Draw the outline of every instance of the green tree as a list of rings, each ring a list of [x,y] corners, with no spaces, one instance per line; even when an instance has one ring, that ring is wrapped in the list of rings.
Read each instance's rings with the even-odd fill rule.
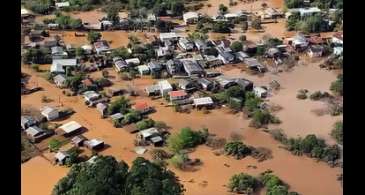
[[[238,173],[240,174],[236,174],[231,177],[228,184],[228,189],[229,187],[230,191],[238,193],[244,193],[248,194],[253,192],[257,189],[258,185],[258,184],[257,180],[253,177],[247,174],[243,173]]]
[[[228,12],[228,7],[223,4],[220,4],[219,7],[219,13],[224,15],[225,14]]]
[[[129,108],[130,108],[130,100],[123,96],[110,103],[109,107],[108,108],[108,114],[111,115],[116,113],[119,112],[123,114],[127,113]]]
[[[262,29],[261,23],[261,19],[259,18],[255,18],[252,22],[251,24],[252,28],[257,29],[257,30]]]
[[[75,74],[77,75],[67,77],[66,80],[66,86],[70,88],[73,91],[78,91],[79,89],[79,87],[83,78],[84,77],[80,74]]]
[[[93,43],[97,41],[101,38],[101,34],[99,32],[91,31],[90,31],[87,36],[87,40],[91,43]]]
[[[287,187],[282,185],[276,185],[271,188],[269,188],[266,194],[269,195],[288,195],[289,192],[288,191]]]
[[[154,126],[155,123],[154,120],[150,119],[144,119],[144,120],[137,122],[136,125],[137,129],[140,130],[146,129]]]
[[[343,95],[343,76],[341,73],[337,78],[337,80],[331,83],[330,89],[332,92],[341,96]]]
[[[109,7],[111,8],[107,9],[107,18],[108,20],[113,22],[113,24],[118,24],[119,22],[119,7]]]
[[[262,102],[261,98],[259,98],[252,92],[246,92],[245,97],[244,107],[248,110],[246,111],[252,112],[259,108],[259,106]]]
[[[48,144],[49,148],[51,152],[55,152],[59,150],[58,149],[62,146],[62,142],[59,142],[61,141],[55,139],[51,139]]]
[[[80,47],[78,47],[77,49],[76,47],[75,54],[77,57],[83,57],[85,55],[85,51]]]
[[[301,0],[285,0],[285,4],[287,8],[291,9],[292,8],[298,8],[302,6],[303,1]]]
[[[331,132],[331,136],[338,142],[336,143],[342,144],[343,142],[343,122],[341,121],[339,121],[334,124],[334,127]]]
[[[226,143],[224,147],[224,152],[228,155],[234,156],[238,159],[244,158],[244,157],[252,153],[251,149],[242,142],[240,141],[232,141],[227,143]]]
[[[124,124],[128,124],[136,122],[141,120],[142,119],[142,115],[138,112],[133,110],[131,111],[125,115],[125,116],[122,122]]]
[[[224,33],[229,33],[231,32],[230,25],[228,22],[220,21],[214,23],[213,24],[212,28],[213,32]]]
[[[188,159],[188,158],[187,154],[184,154],[176,153],[168,162],[176,168],[180,169],[184,169],[184,166],[186,162]]]
[[[232,43],[230,47],[234,53],[235,52],[242,51],[243,47],[242,43],[237,41],[236,41]]]

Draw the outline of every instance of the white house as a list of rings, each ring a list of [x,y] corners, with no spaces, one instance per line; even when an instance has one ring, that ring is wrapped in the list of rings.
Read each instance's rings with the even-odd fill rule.
[[[70,6],[70,2],[66,1],[67,2],[56,2],[55,4],[56,8],[61,9],[59,8],[69,7]]]
[[[142,75],[146,75],[150,73],[150,70],[148,66],[146,65],[139,65],[141,66],[137,66],[138,71],[142,77]]]
[[[287,13],[286,14],[286,18],[289,18],[293,13],[297,12],[299,13],[301,17],[313,16],[313,15],[321,12],[321,10],[317,7],[311,7],[307,8],[299,8],[289,9]]]
[[[131,59],[127,59],[124,61],[128,64],[140,65],[138,64],[140,64],[140,60],[137,58],[129,58]]]
[[[46,117],[48,121],[50,121],[58,118],[59,116],[59,111],[57,109],[47,106],[43,107],[43,108],[41,112],[42,115]]]
[[[312,58],[316,57],[320,57],[324,54],[323,53],[324,48],[322,46],[318,45],[313,45],[309,47],[307,52],[308,56]]]
[[[182,50],[186,51],[190,51],[194,49],[194,45],[193,42],[190,41],[186,38],[180,38],[178,42],[178,45]]]
[[[173,89],[170,83],[166,80],[162,80],[158,82],[158,85],[160,89],[160,94],[163,96],[167,95],[168,93],[169,92],[173,90]]]
[[[53,80],[57,87],[62,88],[66,87],[66,79],[64,75],[60,74],[56,75],[53,79]]]
[[[186,25],[187,24],[192,24],[197,22],[199,18],[199,14],[196,12],[187,12],[183,14],[183,19]]]
[[[166,41],[174,41],[178,40],[179,36],[174,32],[170,32],[168,33],[160,33],[160,37],[159,35],[161,41],[163,42]]]
[[[267,90],[262,87],[254,87],[253,92],[254,90],[254,94],[258,97],[263,98],[267,97]]]
[[[94,91],[87,91],[83,93],[83,94],[85,101],[90,102],[98,99],[102,96]]]
[[[63,132],[64,130],[64,135],[70,135],[76,132],[82,128],[82,126],[78,123],[74,121],[71,121],[59,127]]]
[[[337,55],[338,56],[342,55],[343,51],[343,47],[334,47],[333,50],[333,54]]]
[[[92,45],[84,45],[80,47],[84,50],[84,52],[87,54],[91,54],[92,52]]]
[[[234,57],[231,53],[227,52],[219,52],[218,57],[219,59],[223,61],[224,65],[225,64],[233,63],[235,58]]]
[[[100,54],[109,52],[110,50],[109,43],[108,45],[107,41],[103,40],[102,41],[98,41],[93,44],[97,54]]]
[[[51,52],[53,60],[54,59],[63,59],[68,57],[68,56],[67,52],[64,51],[62,47],[56,46],[55,47],[51,47]]]
[[[75,59],[53,59],[52,62],[52,64],[50,68],[50,72],[53,73],[65,73],[65,67],[73,67],[77,66],[77,60]]]

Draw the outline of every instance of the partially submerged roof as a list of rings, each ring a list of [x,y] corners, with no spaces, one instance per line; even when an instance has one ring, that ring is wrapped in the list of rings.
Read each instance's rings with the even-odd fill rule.
[[[199,16],[200,15],[196,12],[187,12],[183,14],[183,20],[186,21],[190,19],[197,19]]]
[[[139,111],[140,110],[144,110],[150,108],[150,106],[146,103],[148,102],[140,101],[138,102],[136,102],[133,106],[134,109]]]
[[[74,121],[71,121],[67,123],[62,125],[63,126],[58,127],[61,129],[66,133],[71,133],[81,128],[82,126],[78,123]]]
[[[45,132],[44,130],[36,126],[32,126],[28,128],[24,131],[29,135],[32,136],[35,136],[40,133]]]
[[[97,139],[92,139],[88,141],[85,141],[85,144],[91,147],[96,147],[102,144],[104,144],[104,141]]]
[[[172,91],[172,87],[171,84],[166,80],[162,80],[158,82],[158,84],[161,90],[162,89],[171,89]]]
[[[204,97],[200,98],[197,98],[193,99],[193,105],[197,106],[204,105],[209,105],[213,104],[213,101],[211,97]]]
[[[57,75],[52,79],[56,82],[61,82],[61,83],[66,81],[66,79],[64,75],[60,74]]]
[[[151,128],[139,131],[139,134],[143,136],[142,137],[146,138],[156,134],[159,134],[159,131],[155,128],[153,127]]]
[[[183,90],[180,90],[176,91],[171,91],[168,93],[170,97],[178,97],[187,96],[187,93]]]
[[[172,39],[180,37],[174,32],[170,32],[168,33],[160,33],[160,36],[159,36],[161,40],[168,39]]]
[[[60,161],[62,161],[68,157],[69,157],[69,154],[68,153],[63,151],[60,151],[56,153],[55,158]]]
[[[113,120],[118,120],[123,118],[124,116],[120,113],[116,113],[112,115],[109,117]]]
[[[52,107],[46,106],[45,105],[42,109],[42,110],[41,114],[46,116],[53,112],[58,112],[58,110]]]

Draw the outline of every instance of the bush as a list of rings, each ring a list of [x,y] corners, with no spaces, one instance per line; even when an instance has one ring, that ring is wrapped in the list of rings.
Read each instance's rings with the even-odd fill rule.
[[[334,93],[341,96],[343,95],[343,77],[341,73],[337,78],[337,80],[331,83],[330,90]]]
[[[101,38],[101,33],[93,31],[90,31],[87,36],[87,40],[91,43],[93,43],[97,41]]]
[[[336,143],[342,144],[343,142],[343,122],[341,121],[334,123],[334,127],[331,132],[331,136],[338,142]]]
[[[154,126],[155,123],[154,120],[150,119],[144,119],[144,120],[137,122],[136,125],[137,129],[140,130],[147,129]]]
[[[138,112],[133,110],[133,111],[130,112],[126,114],[123,120],[122,119],[122,124],[128,124],[136,122],[141,120],[142,119],[142,115]]]
[[[321,100],[319,99],[330,97],[330,94],[326,92],[322,93],[321,91],[317,91],[315,92],[310,95],[310,99],[313,100]]]
[[[230,47],[234,53],[235,52],[242,51],[243,47],[242,43],[237,41],[236,41],[232,43]]]
[[[110,103],[109,107],[108,108],[108,115],[110,115],[114,114],[118,112],[121,112],[123,114],[127,113],[127,112],[130,107],[130,103],[129,99],[128,99],[123,96],[118,99]]]
[[[230,33],[231,31],[230,27],[231,27],[229,23],[228,22],[224,22],[220,21],[219,22],[215,22],[212,27],[213,32],[222,33]]]
[[[163,129],[168,127],[165,122],[161,121],[155,121],[155,122],[154,126],[159,129]]]
[[[251,154],[251,149],[242,142],[240,141],[233,141],[225,144],[224,149],[224,150],[227,155],[235,156],[237,158],[235,159],[240,159],[246,157],[246,156]]]
[[[54,139],[51,139],[48,144],[49,146],[50,151],[53,152],[57,152],[62,145],[62,142],[58,140]]]
[[[177,153],[179,154],[175,154],[168,162],[174,166],[176,168],[180,169],[184,169],[187,161],[188,161],[188,157],[187,154],[181,154]]]
[[[304,89],[300,89],[302,90],[299,90],[297,96],[295,96],[299,99],[307,99],[307,95],[308,91]]]
[[[228,188],[229,188],[231,192],[241,193],[250,194],[256,190],[258,186],[258,183],[256,179],[248,174],[240,173],[241,174],[236,174],[231,177],[229,181]]]
[[[245,107],[247,111],[252,112],[259,108],[259,106],[262,102],[262,99],[257,97],[253,92],[246,92],[245,97],[244,107]]]
[[[281,122],[279,119],[272,115],[267,111],[258,109],[256,109],[253,114],[252,120],[250,124],[250,126],[257,128],[261,128],[262,126],[267,125],[271,123],[276,124]]]
[[[172,157],[172,155],[166,152],[166,151],[162,149],[155,148],[151,150],[150,153],[153,160],[161,161]]]
[[[206,129],[201,130],[197,131],[194,131],[187,127],[188,128],[183,128],[177,133],[170,136],[167,140],[167,144],[169,148],[172,152],[177,153],[183,149],[192,148],[200,144],[201,144],[205,143],[208,136],[208,130]]]

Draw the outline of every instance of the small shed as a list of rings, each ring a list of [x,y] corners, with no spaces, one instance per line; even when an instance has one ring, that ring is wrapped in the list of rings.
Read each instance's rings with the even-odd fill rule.
[[[67,152],[63,151],[58,151],[60,152],[57,152],[54,158],[56,164],[63,165],[65,164],[67,158],[69,158],[69,154]]]
[[[74,137],[71,139],[72,144],[73,144],[78,147],[84,146],[83,145],[85,140],[86,142],[87,138],[81,135],[79,135]]]
[[[42,108],[41,114],[45,117],[46,117],[48,121],[49,121],[59,118],[59,111],[56,109],[52,107],[46,106]]]
[[[47,133],[42,129],[36,126],[32,126],[28,128],[25,131],[27,136],[31,141],[35,143],[39,142],[47,136]]]
[[[141,66],[137,66],[138,71],[142,77],[142,75],[148,75],[150,72],[150,70],[148,66],[146,65],[139,65]]]
[[[110,118],[114,121],[123,119],[125,117],[120,113],[116,113],[112,115],[110,115]]]
[[[74,121],[71,121],[59,127],[59,129],[60,129],[64,132],[63,135],[65,136],[69,136],[76,133],[80,130],[81,130],[82,126],[78,123]]]
[[[21,116],[21,126],[23,130],[24,130],[30,127],[31,126],[36,125],[37,123],[37,122],[33,117],[29,116]]]
[[[211,97],[204,97],[200,98],[197,98],[193,99],[193,106],[198,107],[196,108],[205,107],[203,106],[207,107],[212,106],[214,103]]]
[[[151,112],[153,108],[146,103],[148,102],[140,101],[138,102],[137,102],[131,107],[135,110],[138,111],[142,114],[145,114]]]
[[[163,96],[167,95],[168,93],[169,92],[173,90],[173,89],[170,83],[166,80],[162,80],[158,82],[158,85],[160,90],[160,94]]]
[[[267,90],[265,88],[261,87],[254,87],[254,90],[253,90],[256,96],[260,98],[264,98],[267,97]]]
[[[99,150],[103,148],[104,148],[105,144],[104,145],[104,141],[97,139],[92,139],[88,141],[84,141],[84,145],[88,148],[92,150]]]
[[[53,80],[57,87],[62,88],[66,87],[66,77],[64,75],[60,74],[56,75],[53,79]]]
[[[150,85],[152,86],[148,86],[145,88],[145,92],[146,92],[148,96],[157,95],[160,93],[160,89],[159,85]]]
[[[90,102],[98,99],[102,96],[94,91],[87,91],[83,93],[83,94],[85,101]]]
[[[179,80],[178,84],[179,88],[180,88],[186,91],[191,91],[195,89],[195,83],[193,81],[186,79],[182,79],[180,80]]]
[[[237,83],[232,79],[228,78],[224,76],[219,76],[215,78],[215,79],[219,84],[221,88],[226,89],[232,86],[237,85]]]
[[[159,131],[155,128],[150,128],[148,129],[142,130],[138,132],[137,137],[139,139],[144,141],[148,141],[155,145],[156,146],[161,145],[163,144],[163,140],[161,136]]]
[[[108,105],[107,107],[107,104],[103,103],[98,103],[96,106],[96,108],[103,118],[104,117],[105,117]]]
[[[208,91],[212,89],[213,87],[213,82],[205,78],[201,78],[197,79],[197,82],[201,89],[208,90]]]

